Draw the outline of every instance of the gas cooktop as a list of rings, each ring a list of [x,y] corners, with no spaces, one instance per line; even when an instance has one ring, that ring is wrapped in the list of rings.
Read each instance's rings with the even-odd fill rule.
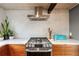
[[[27,47],[26,51],[33,52],[47,52],[51,51],[52,44],[50,43],[52,42],[48,42],[50,41],[46,38],[48,37],[31,37],[27,44],[26,45],[26,49]]]

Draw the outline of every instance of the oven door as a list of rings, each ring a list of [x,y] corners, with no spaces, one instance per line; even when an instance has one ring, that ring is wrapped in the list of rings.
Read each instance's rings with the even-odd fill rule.
[[[43,44],[35,44],[35,48],[42,48],[43,46]]]

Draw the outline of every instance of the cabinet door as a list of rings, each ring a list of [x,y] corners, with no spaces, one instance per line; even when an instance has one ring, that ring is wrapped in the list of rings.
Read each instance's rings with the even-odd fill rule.
[[[78,45],[64,45],[64,55],[67,56],[78,56]]]
[[[17,44],[11,44],[13,45],[9,45],[10,55],[13,56],[25,56],[26,54],[25,49],[25,45]]]
[[[52,56],[63,56],[64,54],[64,50],[63,46],[59,45],[52,45]]]
[[[78,45],[72,45],[64,44],[66,45],[63,44],[61,45],[53,45],[52,48],[52,55],[57,56],[78,56],[79,55],[78,51],[79,52],[78,48],[79,50]]]
[[[5,46],[0,47],[0,56],[8,56],[9,55],[8,46],[9,45],[5,45]]]

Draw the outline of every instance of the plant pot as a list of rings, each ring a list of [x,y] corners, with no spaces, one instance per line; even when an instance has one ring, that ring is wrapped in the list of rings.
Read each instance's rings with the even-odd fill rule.
[[[9,39],[9,35],[4,35],[4,40],[5,40]]]
[[[4,37],[0,37],[0,41],[4,39]]]
[[[14,36],[9,36],[9,39],[14,39]]]

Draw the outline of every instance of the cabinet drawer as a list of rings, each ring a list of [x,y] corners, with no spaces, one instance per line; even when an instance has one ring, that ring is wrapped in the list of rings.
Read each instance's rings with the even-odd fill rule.
[[[11,44],[13,45],[9,45],[10,53],[12,56],[25,56],[26,54],[25,49],[25,45],[17,44]]]
[[[79,55],[79,46],[77,45],[71,45],[66,44],[62,45],[53,45],[52,48],[52,55],[59,56],[57,55],[62,56],[60,55],[65,56],[75,56]]]

